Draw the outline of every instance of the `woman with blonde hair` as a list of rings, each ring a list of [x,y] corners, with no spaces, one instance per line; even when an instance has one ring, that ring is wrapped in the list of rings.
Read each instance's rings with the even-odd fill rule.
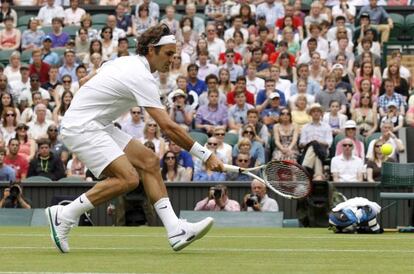
[[[187,75],[187,66],[182,63],[182,58],[180,54],[176,53],[175,53],[172,58],[172,61],[170,67],[169,76],[171,80],[171,81],[176,82],[176,81],[179,76],[183,76],[186,77]]]
[[[13,51],[9,58],[9,63],[4,70],[4,72],[3,72],[7,77],[8,83],[10,83],[16,81],[20,81],[21,79],[20,67],[21,65],[20,58],[21,56],[19,52],[17,51]]]
[[[384,155],[381,151],[381,147],[384,143],[384,141],[380,139],[379,139],[375,141],[374,146],[374,152],[372,158],[368,158],[367,161],[367,181],[370,182],[376,182],[381,181],[381,168],[383,163],[386,162],[395,162],[395,160],[394,159]]]
[[[164,155],[165,151],[165,142],[163,138],[161,136],[160,129],[156,122],[154,120],[150,120],[145,123],[145,124],[143,132],[144,136],[144,137],[140,138],[141,143],[146,143],[144,142],[150,141],[154,143],[155,148],[155,152],[160,158]]]
[[[88,37],[90,41],[98,38],[98,32],[96,29],[92,28],[92,18],[90,14],[89,13],[85,13],[81,18],[80,26],[88,31]],[[78,32],[77,35],[79,35]]]
[[[404,98],[406,101],[409,95],[409,86],[407,80],[400,75],[400,67],[396,61],[392,59],[391,59],[389,63],[388,64],[388,79],[392,80],[394,84],[394,91],[397,93],[401,94]],[[385,93],[385,89],[384,85],[385,81],[383,81],[380,90],[380,94],[384,94]]]
[[[233,90],[234,86],[233,85],[230,81],[230,73],[228,69],[226,68],[221,68],[219,71],[219,88],[218,86],[219,91],[226,95]]]
[[[357,123],[358,133],[366,137],[372,135],[377,129],[378,125],[377,110],[373,108],[373,99],[371,94],[367,92],[362,92],[360,102],[360,107],[351,110],[352,115],[352,119]]]
[[[304,125],[308,123],[312,120],[310,116],[307,111],[307,99],[306,95],[302,94],[301,94],[297,96],[295,103],[296,109],[292,110],[291,114],[292,116],[292,120],[293,124],[297,125],[300,130]]]

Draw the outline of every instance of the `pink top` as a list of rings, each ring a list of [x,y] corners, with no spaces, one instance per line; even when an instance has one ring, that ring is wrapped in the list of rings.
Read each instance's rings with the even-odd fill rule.
[[[17,33],[18,32],[14,31],[10,34],[7,34],[6,30],[3,30],[1,34],[1,38],[0,42],[1,46],[6,48],[10,48],[14,47],[17,43]]]
[[[227,199],[227,200],[223,209],[222,209],[218,206],[216,204],[214,199],[208,200],[208,198],[205,198],[197,203],[194,210],[197,211],[240,211],[240,206],[238,202],[234,200]]]
[[[372,86],[372,94],[375,95],[379,96],[379,91],[381,84],[381,80],[375,76],[374,76],[369,80],[371,80]],[[361,82],[364,78],[362,76],[358,76],[355,78],[356,90],[359,91],[360,91],[360,84]]]
[[[31,146],[29,141],[25,142],[27,143],[20,143],[20,147],[18,153],[23,155],[29,159],[31,150]]]

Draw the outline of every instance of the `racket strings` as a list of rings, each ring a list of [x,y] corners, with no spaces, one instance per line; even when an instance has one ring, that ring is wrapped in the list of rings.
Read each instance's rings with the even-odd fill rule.
[[[263,171],[264,173],[265,180],[277,190],[285,194],[293,196],[299,198],[307,196],[311,189],[309,177],[303,170],[296,166],[292,164],[285,164],[282,162],[270,162]]]

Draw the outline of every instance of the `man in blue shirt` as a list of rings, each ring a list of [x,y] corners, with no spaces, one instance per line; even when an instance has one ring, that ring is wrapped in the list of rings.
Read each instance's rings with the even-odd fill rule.
[[[194,91],[199,95],[204,92],[207,91],[207,86],[205,82],[197,78],[198,72],[199,67],[195,64],[190,64],[187,68],[188,78],[187,91],[191,91],[192,90]]]
[[[66,75],[70,75],[71,77],[73,82],[79,81],[78,80],[76,73],[76,69],[79,65],[74,61],[76,60],[75,53],[72,49],[67,49],[64,54],[64,63],[59,69],[59,75],[58,77],[59,81],[62,81],[62,76]]]
[[[265,89],[258,92],[256,99],[256,104],[257,108],[260,112],[269,107],[270,102],[268,98],[271,93],[277,93],[280,101],[279,101],[281,106],[286,106],[287,102],[284,93],[281,91],[276,89],[275,84],[275,80],[271,78],[269,78],[265,80]]]
[[[370,20],[373,26],[377,28],[377,29],[381,34],[381,43],[387,42],[389,38],[390,32],[393,27],[393,21],[391,17],[390,17],[383,7],[379,6],[377,6],[377,0],[370,0],[368,6],[365,6],[361,8],[358,18],[360,18],[363,13],[368,13],[369,15]]]

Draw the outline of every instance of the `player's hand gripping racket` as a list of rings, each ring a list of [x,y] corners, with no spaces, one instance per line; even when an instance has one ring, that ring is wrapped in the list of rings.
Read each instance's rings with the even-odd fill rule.
[[[258,180],[267,186],[270,190],[283,197],[290,199],[300,199],[309,195],[311,191],[311,178],[307,171],[299,164],[289,161],[279,161],[273,160],[265,164],[257,167],[249,168],[241,168],[237,166],[224,164],[224,171],[242,173]],[[261,171],[263,179],[251,172],[254,171]]]

